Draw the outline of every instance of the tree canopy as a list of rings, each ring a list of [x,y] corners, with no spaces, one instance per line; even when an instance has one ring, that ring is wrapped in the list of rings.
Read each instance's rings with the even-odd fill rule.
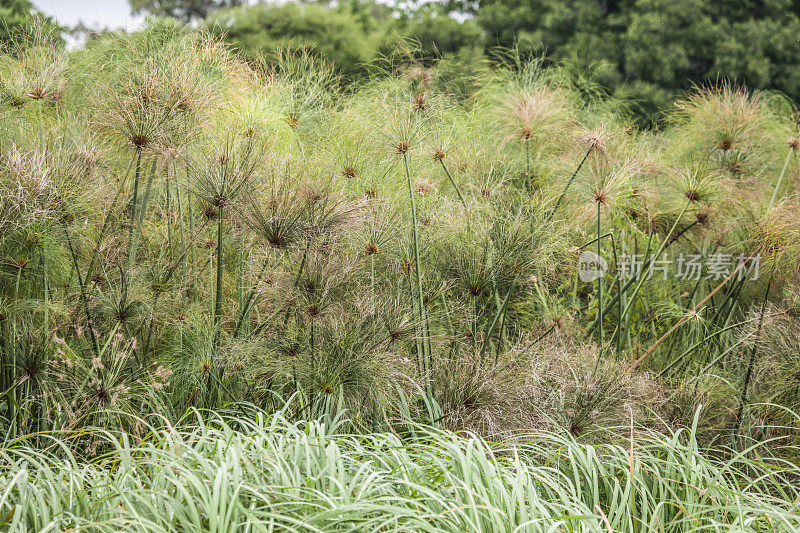
[[[52,29],[57,28],[53,21],[37,11],[30,0],[0,0],[0,46],[5,47],[9,45],[13,42],[17,42],[23,40],[21,35],[37,24],[41,27]]]
[[[131,8],[134,13],[146,12],[157,16],[170,17],[188,22],[197,19],[205,19],[212,11],[222,8],[238,6],[244,4],[243,0],[130,0]]]
[[[279,48],[304,48],[334,63],[346,80],[357,80],[371,65],[395,54],[398,49],[413,50],[414,58],[427,66],[446,58],[448,68],[462,71],[462,77],[512,47],[523,57],[539,57],[547,64],[558,64],[574,75],[590,81],[626,103],[648,125],[658,124],[669,101],[696,85],[713,85],[723,81],[782,93],[796,102],[800,97],[800,70],[794,67],[800,62],[800,3],[792,0],[722,0],[711,3],[704,0],[469,0],[443,0],[411,4],[379,3],[374,0],[344,0],[331,4],[319,2],[259,3],[251,6],[244,0],[130,0],[133,11],[186,21],[198,21],[252,58],[267,56]],[[29,22],[36,12],[29,0],[0,0],[0,42],[8,42],[10,33]]]

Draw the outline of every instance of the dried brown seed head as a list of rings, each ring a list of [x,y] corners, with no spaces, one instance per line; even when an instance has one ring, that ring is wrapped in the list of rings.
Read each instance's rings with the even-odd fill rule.
[[[599,189],[595,189],[593,196],[593,201],[597,204],[604,205],[608,205],[609,201],[608,195],[605,190]]]
[[[409,142],[405,140],[402,140],[397,142],[395,146],[395,151],[397,155],[403,155],[410,151],[411,147]]]
[[[433,187],[431,183],[423,180],[416,183],[416,189],[419,194],[427,196],[431,191]]]
[[[371,241],[365,244],[365,253],[370,256],[376,254],[380,251],[378,247],[374,242]]]
[[[149,143],[149,139],[144,133],[138,133],[131,136],[130,141],[137,149],[141,149],[146,147]]]
[[[46,94],[45,89],[39,86],[33,86],[27,96],[34,100],[39,100],[45,98]]]

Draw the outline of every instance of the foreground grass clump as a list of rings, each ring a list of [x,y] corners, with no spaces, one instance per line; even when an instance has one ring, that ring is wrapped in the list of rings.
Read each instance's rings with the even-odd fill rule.
[[[416,427],[403,438],[393,433],[347,434],[337,422],[290,422],[280,413],[251,412],[246,418],[206,416],[189,425],[154,430],[138,443],[100,431],[90,435],[99,454],[88,460],[69,451],[88,434],[50,436],[46,446],[31,446],[30,439],[11,440],[0,448],[0,516],[7,531],[79,530],[84,531],[536,531],[795,531],[800,529],[796,486],[790,482],[800,474],[798,467],[758,460],[757,445],[750,453],[717,460],[702,452],[690,430],[668,435],[649,433],[618,445],[589,446],[559,434],[539,434],[514,445],[492,446],[478,437]]]

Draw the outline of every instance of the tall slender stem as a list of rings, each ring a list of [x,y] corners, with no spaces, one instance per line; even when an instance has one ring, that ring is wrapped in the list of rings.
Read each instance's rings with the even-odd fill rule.
[[[180,188],[178,184],[177,173],[177,168],[173,165],[173,171],[175,175],[175,191],[178,214],[180,238],[181,249],[186,250],[186,242],[184,224],[184,219],[183,210],[180,192]],[[185,283],[187,271],[187,260],[185,252],[182,257],[182,271],[181,282]]]
[[[141,230],[144,220],[149,200],[151,194],[152,186],[156,168],[156,161],[153,159],[143,198],[136,219],[135,229],[131,226],[132,238],[129,242],[128,267],[129,269],[135,265],[138,246],[139,241],[141,237]]]
[[[172,248],[173,218],[172,213],[170,179],[167,168],[165,168],[166,175],[165,182],[166,208],[166,220],[168,239],[168,244],[170,250]]]
[[[42,242],[41,256],[44,302],[44,322],[43,326],[45,335],[49,335],[50,299],[47,256],[46,243],[44,236]]]
[[[740,403],[737,415],[737,430],[741,430],[743,413],[747,402],[747,394],[754,364],[756,359],[759,339],[764,317],[769,294],[775,272],[775,267],[773,269],[763,296],[756,332],[747,367],[745,377],[740,396]]]
[[[424,301],[421,276],[421,265],[419,247],[418,224],[417,220],[416,205],[408,161],[407,154],[403,152],[403,161],[406,175],[411,207],[412,223],[413,249],[415,268],[415,277],[418,300],[419,315],[422,325],[425,321]],[[428,363],[425,343],[423,342],[422,352],[420,361],[422,365],[420,369],[424,376],[428,370]]]
[[[786,158],[780,175],[773,192],[769,206],[771,208],[774,204],[778,196],[777,196],[780,189],[788,168],[789,163],[795,149],[790,147],[789,151]]]
[[[194,235],[194,223],[193,196],[190,189],[187,193],[187,214],[189,222],[189,231],[190,235]],[[194,245],[194,239],[189,244],[189,264],[193,266],[195,262]],[[190,176],[189,166],[187,163],[186,168],[186,177],[188,182]]]
[[[241,311],[234,330],[233,337],[237,336],[243,325],[248,318],[249,314],[253,307],[253,303],[257,291],[258,285],[265,272],[269,262],[267,256],[265,258],[260,271],[256,279],[256,283],[251,288],[241,306]]]
[[[89,309],[88,298],[86,292],[85,281],[81,275],[77,258],[77,255],[67,228],[64,224],[63,229],[67,241],[76,275],[78,279],[81,298],[94,351],[96,355],[100,353],[99,346],[94,330],[93,323]]]
[[[598,349],[602,354],[603,338],[603,277],[601,274],[598,278],[598,285],[597,289],[598,297],[598,325],[597,329],[598,333]],[[598,260],[599,262],[601,251],[601,203],[597,201],[597,252]]]
[[[222,315],[222,288],[223,266],[223,218],[224,204],[220,203],[218,214],[217,241],[216,276],[215,300],[213,325],[214,333],[214,349],[216,354],[219,354],[221,335],[220,331]]]
[[[545,222],[546,223],[550,222],[555,215],[571,185],[582,167],[587,159],[592,150],[591,146],[587,151],[576,169],[573,173],[565,186],[556,203]]]
[[[44,142],[44,126],[42,108],[44,104],[44,100],[39,100],[37,107],[38,128],[39,144],[40,150],[44,150],[45,143]]]
[[[639,281],[639,276],[634,275],[628,278],[608,304],[609,307],[618,303],[619,301],[635,282]],[[677,241],[684,234],[698,223],[694,222],[674,235],[676,236],[667,243],[664,249],[666,250],[673,243]],[[650,265],[654,260],[654,256],[650,255],[643,263],[641,271],[643,272],[650,267]],[[586,333],[588,335],[594,333],[594,329],[598,323],[595,319],[588,327]],[[651,232],[646,249],[649,250],[652,234]],[[594,240],[586,244],[594,243]],[[620,314],[620,319],[621,321],[622,312]],[[633,254],[636,256],[637,252]]]
[[[138,199],[138,194],[141,166],[141,149],[137,148],[135,151],[135,165],[133,190],[131,198],[129,202],[129,221],[130,225],[129,230],[129,249],[132,242],[136,218],[136,207]]]
[[[375,303],[374,301],[375,291],[374,287],[375,283],[375,267],[374,254],[370,254],[370,284],[372,303],[373,308]]]
[[[651,264],[658,259],[668,245],[669,241],[673,234],[678,224],[691,203],[689,200],[684,206],[664,240],[656,253],[654,254],[649,262]],[[639,279],[631,295],[631,297],[622,313],[620,320],[621,323],[627,315],[636,298],[637,295],[647,277],[646,277],[643,272],[639,274]]]
[[[443,160],[440,159],[439,161],[452,186],[453,186],[457,194],[459,199],[463,206],[466,213],[467,206],[462,192],[449,171]]]
[[[530,145],[530,139],[526,138],[524,141],[526,156],[526,185],[531,176],[531,168]]]

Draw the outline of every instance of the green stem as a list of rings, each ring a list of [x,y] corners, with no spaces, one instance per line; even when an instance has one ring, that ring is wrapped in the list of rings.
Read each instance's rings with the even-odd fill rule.
[[[214,346],[215,354],[219,354],[221,335],[222,301],[223,253],[223,214],[224,206],[220,203],[218,214],[217,240],[216,279],[215,299],[213,325],[214,335]]]
[[[694,344],[680,355],[669,363],[660,373],[660,377],[664,377],[673,366],[696,349],[704,344],[708,341],[717,337],[721,334],[751,322],[753,320],[747,320],[731,325],[718,330],[711,334],[706,336]]]
[[[452,186],[453,186],[457,194],[459,199],[463,206],[466,213],[467,209],[466,202],[460,188],[455,181],[452,176],[448,169],[444,163],[444,161],[440,159],[439,161]]]
[[[130,202],[129,203],[129,223],[130,223],[128,239],[130,250],[130,244],[133,240],[133,235],[136,218],[136,207],[138,200],[138,194],[141,166],[141,151],[138,147],[135,151],[135,165],[133,190]],[[128,255],[130,258],[130,253]]]
[[[103,239],[107,231],[111,224],[113,209],[109,209],[104,218],[103,225],[99,234],[97,240],[89,265],[87,269],[85,279],[88,281],[92,277],[94,268],[97,262],[102,244]],[[130,168],[127,169],[125,178],[120,181],[120,185],[115,195],[112,205],[116,205],[124,189],[125,184]]]
[[[618,292],[618,294],[613,297],[608,304],[608,308],[618,303],[619,300],[639,278],[636,276],[631,276],[625,283]],[[696,222],[694,222],[682,230],[668,243],[664,249],[668,248],[672,243],[676,242],[679,238],[696,224]],[[649,268],[650,264],[654,261],[655,257],[650,255],[643,265],[642,272]],[[588,335],[592,334],[598,322],[595,320],[588,326],[586,333]],[[649,250],[649,239],[647,249]],[[652,239],[652,232],[650,236]]]
[[[173,222],[173,218],[171,208],[171,194],[170,181],[167,168],[165,168],[165,172],[167,175],[165,179],[166,210],[167,215],[166,217],[166,221],[168,237],[168,245],[169,249],[172,249],[172,239],[173,227],[172,229]]]
[[[786,158],[783,166],[782,171],[776,184],[769,206],[771,208],[774,204],[777,198],[778,193],[780,189],[788,168],[791,157],[794,152],[794,148],[790,148]]]
[[[189,221],[189,229],[190,235],[194,235],[194,226],[193,203],[192,192],[187,190],[187,213]],[[189,244],[190,249],[189,258],[189,264],[194,266],[195,262],[194,245],[193,239]],[[188,182],[190,175],[190,171],[187,163],[186,170],[186,176]]]
[[[524,141],[526,156],[526,173],[525,177],[526,181],[526,188],[527,188],[529,181],[531,177],[531,168],[530,145],[530,139],[526,138]]]
[[[598,319],[597,317],[598,325],[598,349],[602,354],[603,338],[603,276],[601,275],[598,279],[598,286],[597,290],[598,294]],[[601,203],[597,201],[597,251],[598,259],[600,258],[601,250]]]
[[[135,260],[139,242],[141,235],[141,230],[151,193],[154,176],[156,168],[156,161],[154,160],[151,165],[150,172],[144,194],[136,221],[135,229],[131,227],[132,239],[129,244],[128,265],[128,269],[132,268],[135,264]]]
[[[180,239],[181,249],[186,250],[186,245],[184,223],[184,218],[180,190],[177,179],[177,168],[173,166],[175,175],[175,186],[176,202],[178,210]],[[187,272],[187,261],[185,253],[182,259],[182,283],[185,283]]]
[[[93,323],[89,309],[88,298],[86,293],[85,282],[81,275],[76,253],[66,225],[64,225],[63,230],[65,234],[68,245],[71,255],[76,276],[77,276],[79,284],[81,298],[94,351],[96,355],[99,355],[100,351],[98,342],[94,330]]]
[[[676,219],[669,232],[656,253],[651,257],[650,264],[657,260],[666,248],[678,224],[691,203],[692,202],[687,202],[681,212]],[[620,321],[624,320],[634,302],[639,291],[646,280],[647,279],[643,272],[639,275],[639,279],[630,298],[620,317]]]
[[[410,170],[406,153],[403,153],[403,160],[411,205],[412,223],[413,247],[415,266],[415,279],[417,287],[419,311],[419,316],[424,325],[425,320],[424,299],[422,286],[418,228],[415,197],[410,174]],[[426,346],[423,342],[422,367],[423,375],[427,374],[429,363],[426,352]]]
[[[48,273],[48,269],[46,243],[43,237],[41,255],[43,283],[44,303],[44,322],[43,326],[45,335],[49,335],[50,301],[50,297]]]
[[[161,278],[161,282],[165,284],[168,283],[179,265],[185,261],[185,258],[188,251],[188,247],[184,247],[181,252],[180,256],[177,261],[168,268],[163,278]],[[152,316],[150,322],[147,338],[142,351],[142,357],[145,358],[148,352],[154,326],[155,322],[155,316]],[[157,308],[157,304],[160,296],[160,291],[154,295],[152,307],[153,309]],[[202,231],[204,226],[203,224],[198,231]]]
[[[42,108],[44,104],[43,100],[39,100],[37,107],[37,114],[39,129],[38,127],[39,143],[40,150],[44,150],[45,145],[44,140],[44,128]]]
[[[255,284],[251,288],[242,306],[240,314],[233,334],[233,338],[237,336],[251,309],[252,309],[258,283],[261,279],[268,265],[268,258],[265,258]]]
[[[375,267],[374,254],[370,254],[370,287],[372,302],[372,306],[374,306],[375,288],[374,289],[375,281]]]
[[[593,148],[589,148],[585,154],[583,158],[565,186],[556,203],[545,222],[546,223],[550,222],[555,215],[565,196],[572,184],[578,173],[587,159]]]
[[[753,345],[750,356],[740,397],[740,403],[737,415],[737,430],[741,430],[743,413],[747,402],[747,393],[752,374],[752,370],[757,356],[758,342],[763,323],[767,303],[770,290],[775,272],[775,269],[773,268],[763,297],[756,331]]]

